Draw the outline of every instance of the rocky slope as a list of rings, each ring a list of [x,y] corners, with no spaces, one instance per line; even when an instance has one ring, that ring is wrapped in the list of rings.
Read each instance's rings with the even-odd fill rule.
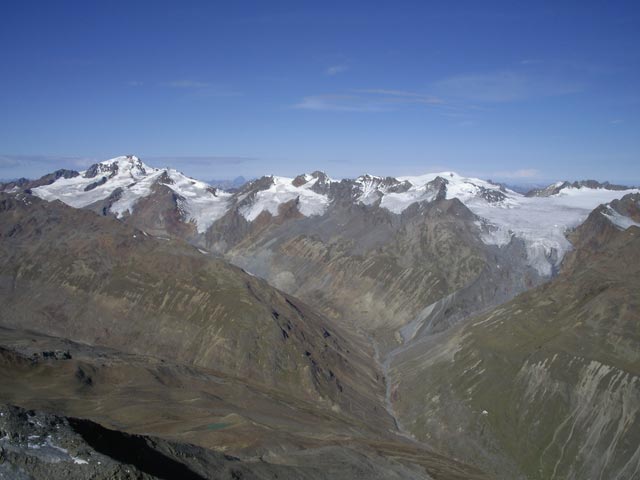
[[[170,441],[157,437],[134,435],[104,427],[89,420],[63,416],[11,406],[0,405],[0,476],[18,480],[96,479],[183,480],[222,480],[245,479],[250,480],[283,479],[409,479],[416,480],[432,478],[419,467],[408,467],[398,462],[373,453],[356,455],[348,449],[309,450],[280,456],[276,461],[261,458],[243,459],[227,454],[185,443]],[[462,479],[467,478],[482,478],[470,470],[460,469],[458,473],[437,471],[436,478]]]
[[[36,410],[57,412],[57,417],[0,408],[0,460],[0,472],[13,478],[22,473],[36,479],[93,478],[185,478],[185,466],[200,478],[343,478],[486,479],[478,470],[449,459],[386,430],[383,422],[360,422],[341,412],[321,409],[313,403],[260,387],[215,371],[148,356],[126,354],[113,349],[88,345],[26,331],[0,328],[0,401]],[[78,423],[91,426],[88,438],[85,429],[74,431]],[[168,463],[182,470],[174,474],[163,467]],[[71,421],[73,431],[61,415],[84,419]]]
[[[181,478],[192,480],[233,478],[253,472],[234,457],[186,445],[176,444],[159,439],[132,435],[107,429],[91,421],[64,417],[0,404],[0,475],[4,478],[23,480],[34,479],[84,479],[88,478],[103,479],[116,479],[137,478],[144,479]],[[198,458],[197,463],[192,460]]]
[[[438,337],[424,337],[410,344],[393,359],[391,369],[394,380],[392,399],[395,410],[404,425],[413,435],[455,456],[490,468],[500,478],[559,479],[603,478],[634,479],[640,470],[640,300],[637,293],[640,287],[640,229],[637,224],[621,228],[618,216],[611,221],[612,211],[634,223],[640,204],[640,195],[629,195],[620,201],[597,208],[571,238],[578,249],[572,252],[559,276],[551,282],[523,294],[509,302]]]
[[[372,414],[384,388],[382,379],[370,363],[370,347],[311,310],[298,300],[273,289],[265,282],[181,242],[155,239],[126,224],[83,210],[75,210],[59,202],[46,202],[32,196],[0,194],[0,297],[3,307],[0,313],[0,325],[32,330],[97,345],[113,346],[125,352],[148,354],[216,370],[247,379],[279,391],[365,416]]]
[[[399,327],[412,334],[417,328],[435,333],[444,330],[469,314],[476,313],[508,300],[517,294],[546,280],[557,271],[564,256],[572,247],[565,235],[567,230],[580,224],[598,203],[622,196],[625,192],[577,185],[548,198],[528,198],[489,182],[461,177],[451,172],[415,177],[383,178],[366,175],[354,180],[333,181],[320,172],[291,179],[265,177],[246,186],[232,201],[234,206],[206,232],[205,241],[207,247],[280,288],[301,298],[324,313],[372,336],[385,353],[399,344]],[[438,301],[446,301],[446,308],[431,310]],[[294,196],[301,190],[309,193],[304,196]]]
[[[305,299],[335,318],[341,318],[370,331],[384,327],[395,328],[404,324],[424,305],[467,283],[478,276],[485,261],[466,220],[457,216],[471,217],[469,213],[459,202],[443,200],[437,204],[416,208],[401,217],[382,210],[368,207],[348,207],[340,211],[336,210],[321,220],[302,219],[271,223],[250,233],[226,253],[227,258],[251,272],[263,277],[276,286]]]
[[[7,210],[11,221],[2,223],[5,247],[1,292],[10,308],[3,321],[14,329],[23,326],[137,354],[153,354],[194,368],[213,368],[217,376],[240,378],[261,390],[269,400],[250,414],[250,408],[233,412],[252,425],[239,437],[248,440],[249,449],[265,443],[267,435],[256,423],[277,431],[274,448],[318,447],[318,438],[412,438],[490,471],[498,478],[630,478],[640,453],[633,449],[638,440],[630,431],[637,426],[637,247],[634,237],[640,219],[637,190],[589,181],[561,182],[526,197],[499,185],[449,172],[402,178],[366,176],[337,182],[320,171],[294,178],[267,176],[241,186],[236,192],[220,192],[169,169],[151,169],[135,157],[124,157],[98,164],[76,175],[43,180],[30,191],[110,218],[80,211],[77,217],[55,201],[48,204],[16,193],[22,188],[12,185]],[[293,411],[314,411],[287,421],[274,405],[284,401]],[[328,425],[311,440],[302,433],[324,411],[322,424]],[[84,318],[89,312],[100,321],[86,325],[69,319]],[[206,392],[224,398],[238,398],[231,390]],[[210,257],[217,254],[246,271]],[[45,293],[31,298],[27,292],[42,289]],[[374,427],[366,420],[381,417]],[[166,425],[156,417],[149,424]]]
[[[128,156],[101,162],[83,172],[39,181],[43,185],[32,188],[33,194],[49,200],[57,198],[73,206],[87,208],[104,215],[115,216],[151,235],[181,238],[224,257],[288,293],[298,297],[345,326],[371,334],[385,351],[399,344],[393,334],[398,327],[423,325],[428,306],[448,297],[448,308],[424,325],[434,332],[443,330],[465,316],[500,303],[554,275],[571,245],[564,234],[581,223],[593,208],[630,192],[621,187],[591,182],[561,183],[543,196],[529,198],[491,182],[461,176],[451,172],[399,178],[364,175],[352,180],[335,180],[318,171],[293,178],[265,176],[229,193],[215,189],[172,170],[151,168],[136,157]]]

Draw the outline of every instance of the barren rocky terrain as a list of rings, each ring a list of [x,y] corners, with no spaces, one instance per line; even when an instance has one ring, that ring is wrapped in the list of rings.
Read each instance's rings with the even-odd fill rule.
[[[559,183],[524,196],[494,184],[451,174],[398,179],[367,176],[335,182],[320,171],[290,179],[267,176],[226,193],[171,170],[151,169],[134,157],[122,157],[82,172],[60,171],[37,180],[4,184],[0,199],[0,398],[0,473],[8,478],[468,478],[530,479],[635,478],[640,468],[640,356],[638,278],[640,263],[640,194],[628,187],[590,182]]]

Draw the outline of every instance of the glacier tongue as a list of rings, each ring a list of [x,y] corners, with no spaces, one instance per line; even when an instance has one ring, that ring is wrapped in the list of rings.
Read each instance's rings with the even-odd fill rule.
[[[511,200],[507,205],[494,205],[476,198],[465,202],[466,206],[474,213],[485,220],[495,228],[492,235],[485,234],[482,238],[487,244],[501,245],[508,236],[512,234],[524,241],[527,248],[528,263],[544,276],[549,276],[559,265],[567,251],[571,249],[571,245],[566,236],[567,231],[580,225],[598,205],[610,202],[627,194],[638,192],[638,190],[614,190],[583,188],[569,188],[556,195],[545,197],[527,197],[517,194],[510,194]]]
[[[397,177],[397,181],[407,181],[412,185],[407,191],[399,193],[390,193],[380,189],[381,207],[398,214],[415,202],[431,201],[436,197],[426,189],[427,184],[439,177],[446,180],[446,199],[457,198],[479,217],[483,219],[481,239],[487,244],[501,246],[508,244],[514,236],[524,241],[527,252],[527,262],[543,276],[550,276],[559,265],[567,251],[572,247],[566,236],[567,231],[576,227],[585,220],[591,211],[599,205],[638,191],[634,189],[624,190],[610,190],[603,188],[574,187],[563,188],[559,193],[545,197],[529,197],[482,180],[464,177],[451,171],[419,176]],[[624,221],[612,215],[610,219],[622,226]],[[367,198],[372,197],[372,192],[367,190]],[[564,182],[557,182],[556,187],[562,186]]]

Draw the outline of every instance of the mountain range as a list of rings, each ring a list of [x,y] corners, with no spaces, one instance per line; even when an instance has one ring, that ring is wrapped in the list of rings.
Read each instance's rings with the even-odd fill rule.
[[[35,180],[24,179],[0,185],[0,328],[0,401],[50,415],[72,429],[76,417],[163,448],[175,462],[185,464],[178,452],[192,444],[201,449],[185,467],[202,478],[523,478],[533,479],[632,478],[640,472],[640,312],[637,295],[640,260],[640,189],[592,181],[559,182],[522,194],[501,185],[448,172],[399,177],[364,176],[337,180],[318,170],[292,178],[268,176],[229,186],[198,181],[170,168],[152,168],[133,155],[95,164],[84,171],[59,170]],[[226,452],[245,476],[233,477],[233,468],[218,465],[216,474],[201,466],[214,461],[209,452]],[[84,438],[85,464],[68,463],[95,472],[95,459],[106,453]],[[37,478],[38,460],[1,466]],[[28,444],[3,441],[1,447],[30,456]],[[133,464],[144,476],[159,477],[147,464]],[[114,463],[132,462],[111,456]]]

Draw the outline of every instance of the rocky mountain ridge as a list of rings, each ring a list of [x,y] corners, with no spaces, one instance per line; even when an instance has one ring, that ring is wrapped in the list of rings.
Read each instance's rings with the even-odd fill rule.
[[[412,205],[456,198],[476,215],[486,231],[481,237],[486,244],[504,246],[514,235],[526,243],[529,263],[544,276],[551,275],[570,246],[565,239],[565,232],[579,225],[596,206],[637,190],[595,181],[559,182],[543,190],[531,192],[525,196],[497,184],[448,172],[409,177],[380,177],[365,175],[352,180],[334,180],[321,171],[292,178],[267,176],[247,183],[234,192],[227,192],[190,178],[170,168],[161,169],[150,167],[134,156],[123,156],[96,164],[83,172],[59,171],[32,182],[22,182],[5,185],[4,191],[32,190],[33,194],[48,200],[58,199],[74,207],[82,207],[127,220],[153,234],[179,236],[205,248],[224,253],[229,247],[229,237],[240,237],[255,224],[269,223],[284,213],[291,218],[310,218],[330,215],[334,210],[349,206],[372,206],[399,215]],[[210,241],[220,235],[210,232],[223,224],[226,235],[222,243]]]
[[[490,472],[497,478],[578,478],[582,475],[611,475],[623,478],[636,467],[636,451],[621,448],[636,438],[624,427],[637,421],[636,364],[633,329],[638,317],[633,297],[637,248],[634,238],[640,219],[640,192],[586,182],[555,185],[544,195],[526,197],[501,186],[449,172],[400,178],[365,175],[352,180],[335,180],[320,171],[291,178],[268,176],[249,182],[234,192],[212,191],[171,169],[153,169],[133,157],[105,162],[76,175],[54,175],[24,195],[16,184],[2,197],[3,227],[0,236],[3,270],[11,273],[1,284],[7,311],[2,321],[10,328],[24,327],[85,342],[121,349],[132,354],[160,355],[195,368],[215,368],[224,376],[234,374],[261,389],[291,397],[321,415],[336,416],[363,439],[390,435],[429,445]],[[622,439],[611,454],[604,444],[563,429],[550,430],[555,422]],[[78,322],[93,310],[106,328],[106,332]],[[56,201],[41,201],[46,196],[78,203],[76,211]],[[591,383],[595,410],[582,399]],[[140,325],[149,325],[151,313],[157,327],[141,336]],[[520,411],[526,420],[522,426],[509,412]],[[380,428],[372,428],[366,421],[380,415]],[[630,386],[606,390],[608,380]],[[607,370],[588,368],[587,360],[607,366]],[[196,222],[215,217],[204,231]],[[330,421],[332,435],[345,430]],[[539,379],[543,394],[530,393]],[[541,358],[534,368],[521,360]],[[246,411],[252,422],[265,416]],[[560,372],[574,371],[577,383]],[[287,446],[287,433],[276,442]]]

